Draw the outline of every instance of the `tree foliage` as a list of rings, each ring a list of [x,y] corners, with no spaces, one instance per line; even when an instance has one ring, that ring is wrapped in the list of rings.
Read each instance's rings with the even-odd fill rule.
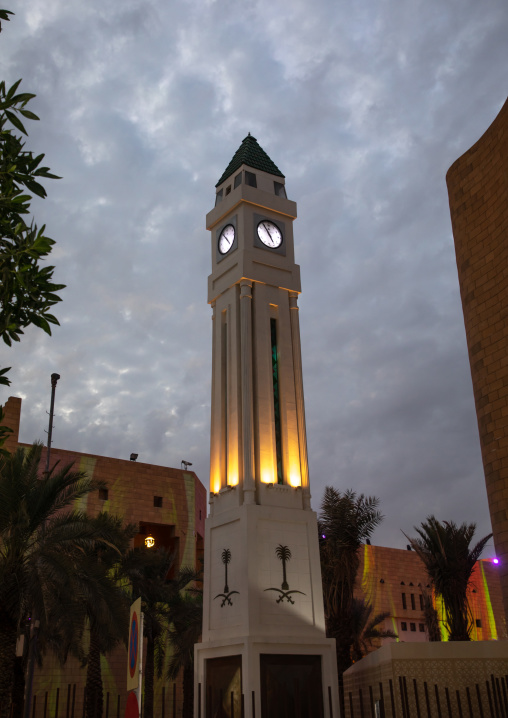
[[[106,530],[99,534],[93,520],[83,513],[72,509],[72,503],[102,485],[88,478],[84,473],[71,471],[71,465],[53,469],[41,476],[39,470],[43,445],[37,444],[26,450],[20,448],[12,454],[0,457],[0,716],[4,718],[9,712],[13,679],[16,640],[18,632],[30,618],[39,624],[40,648],[50,644],[57,632],[79,630],[79,613],[74,623],[69,598],[82,595],[83,585],[82,575],[78,569],[83,555],[98,544],[107,545],[111,539]],[[70,623],[65,628],[59,620],[63,616]]]
[[[385,638],[397,638],[397,634],[390,630],[382,628],[381,624],[391,615],[387,612],[382,612],[373,616],[372,613],[373,608],[371,604],[363,599],[353,598],[350,612],[352,627],[353,641],[351,647],[351,658],[352,662],[360,661],[373,647],[376,641]]]
[[[107,543],[99,542],[84,551],[79,568],[79,573],[82,583],[78,594],[71,597],[77,613],[81,615],[79,622],[80,632],[74,639],[73,645],[75,653],[86,660],[87,670],[84,699],[85,703],[85,718],[98,718],[103,715],[103,685],[100,656],[110,651],[122,640],[127,645],[130,595],[122,585],[123,571],[123,561],[136,530],[133,524],[124,525],[122,518],[103,512],[92,520],[98,536],[108,535],[109,539]],[[88,651],[84,654],[82,639],[86,627],[89,633]]]
[[[23,136],[27,137],[24,121],[29,120],[35,121],[39,119],[27,106],[36,95],[17,91],[22,80],[18,80],[8,89],[4,81],[0,82],[0,337],[10,347],[13,341],[19,341],[24,329],[33,324],[51,335],[51,326],[60,323],[49,310],[61,299],[56,293],[66,285],[53,283],[54,266],[42,266],[41,261],[50,253],[55,242],[45,234],[45,226],[38,228],[34,221],[28,217],[33,196],[46,198],[46,191],[40,182],[41,179],[58,179],[42,162],[45,154],[34,155],[32,151],[26,150]],[[0,384],[8,385],[10,381],[5,375],[8,369],[2,369],[0,373]],[[10,11],[0,10],[0,19],[9,20]]]
[[[326,487],[321,505],[318,523],[325,609],[325,613],[329,619],[346,609],[353,599],[354,585],[359,565],[358,549],[371,535],[383,518],[382,514],[378,511],[379,499],[375,497],[367,497],[362,494],[358,496],[351,490],[342,492],[332,487]]]
[[[200,578],[200,574],[194,574],[191,584],[185,582],[186,576],[181,574],[180,582],[181,590],[173,592],[169,605],[171,620],[169,635],[169,641],[172,652],[168,667],[167,678],[174,681],[181,670],[183,675],[183,699],[182,718],[193,718],[194,712],[194,645],[199,641],[202,631],[203,609],[203,599],[202,590],[194,582]]]
[[[336,639],[336,648],[341,712],[344,712],[344,702],[342,674],[352,663],[353,646],[358,645],[359,638],[356,631],[358,624],[354,619],[354,613],[357,606],[354,601],[354,588],[359,565],[359,549],[371,535],[383,517],[378,509],[379,499],[356,494],[352,489],[343,492],[328,486],[325,490],[319,514],[318,523],[325,616],[327,635]]]
[[[412,547],[421,559],[433,584],[435,590],[442,598],[445,610],[445,624],[451,641],[469,641],[472,628],[472,619],[467,599],[467,592],[474,566],[492,535],[487,535],[471,548],[470,545],[475,533],[476,523],[458,525],[451,521],[438,521],[432,514],[418,527],[413,527],[419,536],[415,538],[407,537]]]

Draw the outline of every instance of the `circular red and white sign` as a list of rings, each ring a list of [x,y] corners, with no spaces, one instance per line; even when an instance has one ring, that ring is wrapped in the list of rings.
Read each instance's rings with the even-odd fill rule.
[[[132,618],[130,629],[129,652],[128,662],[130,677],[134,677],[138,661],[138,653],[139,639],[138,641],[139,627],[138,618],[136,613],[134,610]]]

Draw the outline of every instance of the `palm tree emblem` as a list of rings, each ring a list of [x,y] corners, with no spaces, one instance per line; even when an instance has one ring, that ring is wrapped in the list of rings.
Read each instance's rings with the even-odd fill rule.
[[[233,604],[230,597],[235,594],[239,594],[239,591],[229,591],[228,580],[228,566],[231,561],[231,551],[226,548],[222,550],[221,559],[225,567],[225,579],[224,592],[219,594],[213,598],[215,599],[219,597],[223,599],[221,603],[221,607],[227,604],[232,606]]]
[[[304,593],[298,590],[289,590],[289,585],[287,581],[286,566],[287,562],[291,559],[291,552],[288,546],[280,544],[275,549],[276,555],[282,563],[283,574],[283,578],[281,586],[281,589],[275,588],[269,588],[264,591],[275,591],[280,594],[277,599],[277,603],[281,603],[284,599],[294,605],[294,600],[292,599],[291,594],[300,593],[298,594],[306,595]]]

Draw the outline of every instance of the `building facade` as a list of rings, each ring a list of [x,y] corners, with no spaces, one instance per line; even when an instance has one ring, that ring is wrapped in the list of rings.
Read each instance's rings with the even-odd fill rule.
[[[75,452],[52,447],[50,466],[60,461],[60,467],[73,463],[73,470],[85,471],[90,477],[104,482],[106,487],[86,495],[76,507],[93,516],[103,511],[123,517],[126,523],[134,523],[140,530],[133,540],[133,546],[143,545],[146,536],[153,536],[156,546],[163,546],[176,554],[175,570],[182,566],[199,567],[203,554],[204,525],[206,514],[206,489],[193,471]],[[83,714],[83,696],[87,669],[71,656],[63,666],[49,653],[44,660],[42,668],[37,668],[34,681],[32,718],[45,718],[63,716],[67,718],[80,718]],[[101,658],[104,693],[104,718],[118,718],[125,714],[127,667],[127,652],[124,646],[120,646],[112,652]],[[181,714],[182,688],[180,681],[168,685],[163,678],[155,683],[154,710],[156,715],[176,716]],[[14,429],[5,446],[9,451],[30,445],[18,442],[22,399],[11,396],[4,406],[4,423]],[[44,449],[42,463],[45,467],[46,453]]]
[[[501,566],[500,571],[505,610],[508,616],[508,100],[492,124],[478,141],[450,167],[446,177],[460,288],[478,424],[485,478],[496,551]]]
[[[432,592],[424,565],[414,551],[369,545],[364,545],[360,550],[360,565],[355,593],[356,597],[364,599],[373,606],[371,617],[383,613],[389,614],[380,626],[398,635],[398,642],[424,643],[429,641],[429,633],[424,611],[424,593],[430,596],[437,611],[441,636],[441,640],[446,641],[448,637],[444,624],[444,610],[441,601]],[[504,640],[508,638],[501,591],[500,574],[500,564],[496,564],[490,559],[475,563],[467,596],[473,623],[471,637],[473,641]],[[380,643],[391,643],[396,639],[384,639]]]

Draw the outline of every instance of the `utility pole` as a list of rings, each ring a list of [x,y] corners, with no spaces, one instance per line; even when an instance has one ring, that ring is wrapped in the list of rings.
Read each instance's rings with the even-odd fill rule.
[[[49,417],[48,438],[47,450],[46,465],[46,472],[49,472],[50,457],[52,437],[52,433],[54,412],[54,407],[55,393],[57,382],[60,378],[60,374],[54,372],[51,376],[51,397]]]
[[[28,659],[23,718],[30,718],[30,713],[32,697],[33,680],[36,657],[36,652],[38,633],[40,622],[34,614],[31,617],[29,633]],[[49,417],[48,437],[45,475],[47,476],[49,472],[54,410],[55,393],[57,382],[61,377],[57,372],[51,375],[51,397]]]

